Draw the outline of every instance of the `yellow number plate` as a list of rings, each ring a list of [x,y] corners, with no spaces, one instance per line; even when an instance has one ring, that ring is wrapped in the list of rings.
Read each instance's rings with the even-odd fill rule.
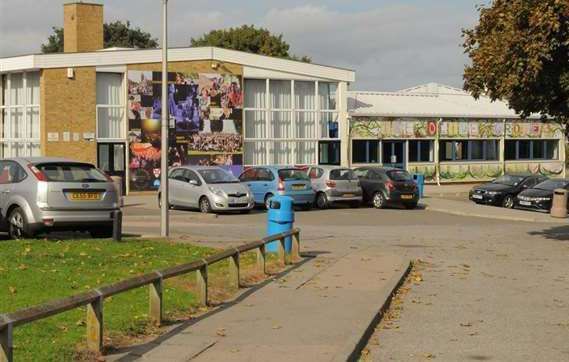
[[[347,193],[342,196],[346,197],[354,197],[355,195],[351,193]]]
[[[293,185],[292,188],[292,190],[304,190],[305,186],[303,185]]]
[[[73,201],[97,201],[101,200],[101,193],[96,193],[78,192],[74,192],[70,194],[69,199]]]
[[[401,199],[412,199],[413,197],[413,195],[401,195]]]

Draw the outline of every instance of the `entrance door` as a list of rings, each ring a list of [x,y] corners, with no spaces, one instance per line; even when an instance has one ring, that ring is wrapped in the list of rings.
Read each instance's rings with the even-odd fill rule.
[[[97,147],[98,163],[98,168],[104,171],[111,176],[118,176],[122,178],[122,187],[123,195],[126,191],[126,183],[125,176],[126,178],[125,170],[126,166],[125,157],[125,143],[98,143]]]
[[[405,141],[384,141],[382,147],[383,147],[382,152],[383,157],[382,162],[385,167],[392,167],[396,168],[405,169]]]

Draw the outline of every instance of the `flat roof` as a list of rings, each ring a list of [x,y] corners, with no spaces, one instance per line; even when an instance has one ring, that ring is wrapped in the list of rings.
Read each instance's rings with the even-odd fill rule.
[[[338,81],[355,82],[355,74],[353,70],[281,58],[272,57],[216,47],[185,47],[181,48],[168,48],[168,62],[211,60],[232,63],[263,69],[279,71]],[[75,53],[65,53],[35,54],[0,58],[0,73],[4,73],[39,69],[96,66],[116,66],[133,64],[156,63],[161,61],[161,48],[153,49],[123,49]]]

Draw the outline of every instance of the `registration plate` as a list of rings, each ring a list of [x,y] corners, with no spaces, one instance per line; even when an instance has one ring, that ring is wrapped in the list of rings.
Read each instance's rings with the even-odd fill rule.
[[[527,201],[520,201],[519,204],[525,206],[531,206],[531,202]]]
[[[292,185],[292,190],[304,190],[305,186],[303,185]]]
[[[401,199],[412,199],[413,197],[413,195],[401,195]]]
[[[72,201],[97,201],[101,200],[101,193],[85,192],[74,192],[69,194],[69,199]]]
[[[476,194],[472,195],[472,198],[475,199],[479,199],[479,200],[483,199],[483,196],[481,195],[477,195]]]
[[[347,197],[354,197],[355,195],[351,193],[346,193],[342,196]]]

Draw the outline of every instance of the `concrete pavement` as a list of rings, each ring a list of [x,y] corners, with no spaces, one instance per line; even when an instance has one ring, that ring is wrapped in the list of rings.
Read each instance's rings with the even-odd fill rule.
[[[376,247],[340,249],[335,252],[321,254],[314,250],[316,257],[287,275],[253,293],[239,303],[220,311],[167,337],[140,347],[123,356],[118,360],[165,361],[267,361],[288,361],[292,358],[298,361],[345,361],[354,351],[358,352],[366,344],[361,342],[369,326],[373,326],[379,311],[409,267],[409,261],[399,256],[386,254]]]

